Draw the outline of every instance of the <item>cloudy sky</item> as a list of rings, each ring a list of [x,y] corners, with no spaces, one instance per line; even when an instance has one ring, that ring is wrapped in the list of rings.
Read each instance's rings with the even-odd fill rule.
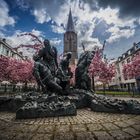
[[[136,43],[140,41],[140,0],[1,0],[0,5],[0,38],[7,38],[10,43],[14,48],[20,44],[26,44],[30,43],[30,38],[26,36],[18,37],[16,36],[22,33],[31,32],[38,36],[42,39],[46,38],[50,39],[53,45],[57,47],[60,54],[63,50],[63,33],[65,32],[69,10],[71,6],[71,8],[76,31],[78,35],[78,42],[79,46],[78,51],[81,52],[81,42],[84,42],[87,50],[92,49],[96,46],[101,47],[105,39],[107,41],[104,53],[106,54],[108,58],[116,58],[131,47],[135,41]]]

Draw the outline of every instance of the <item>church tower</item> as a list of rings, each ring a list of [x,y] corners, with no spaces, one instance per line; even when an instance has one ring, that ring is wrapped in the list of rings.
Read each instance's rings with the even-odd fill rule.
[[[66,32],[64,34],[64,53],[71,52],[72,52],[72,56],[71,60],[70,65],[76,65],[76,61],[78,57],[77,50],[77,33],[75,32],[74,25],[72,17],[71,9],[70,8],[68,19]]]

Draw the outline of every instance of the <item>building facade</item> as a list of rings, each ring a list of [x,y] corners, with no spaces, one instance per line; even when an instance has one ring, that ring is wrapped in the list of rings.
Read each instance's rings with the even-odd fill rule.
[[[12,48],[9,44],[7,44],[5,39],[0,39],[0,56],[5,56],[12,57],[18,60],[23,60],[24,58],[21,53],[19,53]]]
[[[75,32],[74,25],[73,21],[72,16],[71,10],[70,10],[68,18],[67,27],[66,32],[64,34],[64,54],[68,52],[71,52],[72,54],[71,62],[70,63],[71,65],[75,65],[77,61],[78,56],[77,49],[77,33]]]
[[[139,89],[140,87],[140,80],[139,78],[135,79],[124,79],[123,72],[123,65],[131,62],[131,61],[136,54],[140,53],[140,42],[136,44],[136,43],[133,44],[133,48],[132,46],[129,50],[122,54],[122,56],[118,57],[118,59],[114,62],[116,71],[116,75],[115,76],[112,80],[109,85],[110,87],[111,88],[116,89],[120,88],[118,89],[129,90],[133,90],[131,89],[135,88]]]

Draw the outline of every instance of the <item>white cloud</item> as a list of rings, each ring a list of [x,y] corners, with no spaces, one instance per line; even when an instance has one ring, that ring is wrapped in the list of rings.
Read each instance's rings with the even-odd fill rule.
[[[48,13],[47,13],[46,9],[43,8],[38,10],[37,9],[33,10],[33,14],[36,18],[37,22],[40,23],[49,22],[51,19]]]
[[[16,47],[22,44],[26,45],[30,44],[34,44],[33,40],[32,42],[32,37],[28,35],[19,36],[21,35],[26,33],[27,32],[23,32],[19,30],[16,30],[14,34],[11,36],[7,36],[6,39],[7,37],[7,42],[11,44],[12,47]],[[40,37],[41,40],[42,38],[41,37],[43,36],[43,33],[40,31],[33,29],[32,29],[31,33],[39,37]]]
[[[43,36],[44,38],[44,33],[41,31],[34,29],[32,29],[31,33],[37,36],[38,38],[39,36],[41,40]]]
[[[98,19],[103,20],[110,26],[108,30],[105,31],[111,33],[111,36],[106,40],[110,43],[112,43],[119,40],[119,39],[125,37],[123,38],[128,38],[134,35],[135,31],[135,26],[134,21],[137,20],[133,18],[131,19],[126,19],[128,20],[124,19],[124,20],[119,18],[118,16],[119,14],[119,10],[117,9],[112,9],[109,7],[105,9],[100,9],[99,12],[95,12],[94,14],[96,14],[93,16],[100,18]],[[130,28],[125,28],[125,27],[129,27]],[[119,29],[122,28],[123,28],[123,30]]]
[[[59,46],[62,42],[62,40],[57,38],[54,38],[50,40],[51,45],[54,46]]]
[[[23,32],[19,30],[16,30],[14,34],[11,36],[3,36],[6,38],[6,42],[12,46],[13,48],[17,47],[22,44],[25,45],[30,45],[34,44],[34,41],[32,41],[33,38],[32,37],[28,35],[20,36],[21,35],[26,33],[27,32]],[[32,56],[35,52],[35,50],[31,48],[27,48],[23,47],[25,48],[19,48],[18,51],[21,52],[19,51],[23,52],[24,57],[25,56],[29,56],[27,57],[32,58]],[[57,38],[52,38],[50,41],[51,45],[56,47],[61,47],[62,45],[62,40]],[[43,32],[42,32],[38,30],[32,29],[31,33],[37,36],[37,38],[38,36],[40,40],[43,41],[43,38],[41,37],[45,37],[44,36]],[[37,43],[39,43],[38,41]],[[61,48],[57,48],[59,49]]]
[[[75,2],[75,1],[66,1],[66,2],[62,4],[58,9],[57,7],[57,14],[54,10],[54,13],[48,13],[52,19],[57,25],[52,24],[52,31],[58,33],[64,33],[66,27],[69,10],[70,4],[71,6],[72,12],[74,19],[76,25],[75,28],[78,34],[79,44],[79,46],[82,41],[92,42],[94,43],[88,43],[88,47],[90,50],[92,46],[92,48],[95,46],[102,46],[98,38],[93,37],[93,32],[99,21],[105,21],[105,22],[109,27],[109,29],[105,31],[111,34],[107,40],[110,43],[117,41],[121,38],[123,37],[128,38],[134,35],[135,31],[135,27],[134,23],[135,19],[133,18],[132,20],[132,18],[128,20],[123,20],[118,17],[119,13],[119,10],[117,9],[112,9],[109,7],[105,9],[102,9],[102,8],[98,11],[92,11],[89,5],[85,3],[82,3],[82,9],[79,5],[79,1]],[[131,27],[128,30],[128,28],[121,30],[118,28],[124,27],[127,26]],[[98,18],[98,22],[97,21]]]
[[[79,45],[80,45],[82,41],[90,41],[90,46],[88,42],[88,47],[89,49],[94,47],[94,45],[100,45],[101,47],[101,44],[97,38],[93,38],[92,35],[93,32],[96,25],[95,24],[95,20],[92,18],[94,18],[93,13],[90,8],[88,4],[83,3],[82,7],[84,8],[79,7],[80,0],[74,1],[70,1],[72,0],[65,1],[62,3],[59,1],[55,1],[49,2],[45,4],[45,1],[41,0],[43,1],[39,4],[35,4],[32,0],[32,6],[33,4],[34,8],[32,11],[33,15],[36,17],[36,21],[40,23],[50,22],[48,21],[52,20],[53,22],[51,26],[53,32],[61,34],[65,32],[66,27],[67,23],[69,10],[71,4],[72,14],[74,18],[74,22],[76,23],[75,30],[77,31],[78,35],[78,40]]]
[[[64,28],[61,26],[55,25],[51,25],[52,31],[56,33],[59,33],[60,34],[65,32]]]
[[[123,37],[126,38],[128,38],[134,35],[135,31],[135,29],[131,28],[133,29],[127,29],[121,30],[117,27],[116,26],[109,28],[108,31],[109,32],[113,33],[111,35],[107,40],[110,44],[111,43],[118,40]]]
[[[11,36],[3,36],[6,38],[6,42],[12,46],[13,48],[18,47],[18,46],[23,44],[24,45],[33,45],[35,42],[31,39],[33,39],[31,36],[27,35],[19,36],[21,35],[26,33],[27,32],[23,32],[19,30],[16,30],[14,34]],[[21,53],[22,51],[24,56],[28,56],[30,59],[35,52],[35,50],[31,48],[19,48],[18,51],[19,53],[21,50]],[[42,32],[38,30],[32,29],[31,33],[39,37],[40,40],[43,40],[42,35],[43,37],[43,33]],[[38,41],[37,43],[39,43]]]
[[[111,43],[117,41],[121,38],[124,37],[128,38],[132,36],[133,35],[135,31],[135,27],[134,23],[135,19],[134,18],[128,19],[125,18],[124,20],[119,18],[119,9],[110,9],[112,8],[108,7],[105,9],[97,7],[97,2],[93,0],[92,4],[94,4],[96,9],[97,8],[99,8],[99,10],[93,10],[94,8],[91,8],[90,2],[83,1],[79,0],[74,1],[72,0],[65,0],[61,1],[53,0],[42,0],[38,1],[30,0],[25,0],[21,2],[18,3],[24,8],[25,7],[32,7],[32,13],[35,17],[37,22],[39,23],[43,23],[48,22],[51,20],[53,22],[51,26],[53,32],[60,33],[64,33],[66,27],[67,21],[67,16],[69,12],[69,8],[71,7],[73,16],[75,20],[76,25],[75,27],[78,33],[80,42],[83,40],[88,40],[86,41],[93,39],[93,40],[97,39],[93,37],[93,32],[95,28],[98,24],[96,21],[98,18],[99,22],[101,21],[105,21],[105,23],[112,29],[107,29],[106,32],[111,34],[108,38],[109,43]],[[126,27],[124,26],[128,26],[131,28],[127,29],[123,29],[123,31],[116,31],[121,27]],[[97,43],[98,45],[98,40]]]
[[[78,34],[79,45],[80,47],[81,42],[85,41],[89,42],[85,45],[87,49],[91,49],[95,46],[102,46],[101,42],[99,41],[98,37],[93,37],[93,33],[95,29],[95,28],[99,23],[100,21],[104,21],[105,23],[108,27],[105,32],[110,34],[110,35],[107,40],[110,43],[117,41],[122,38],[128,38],[134,35],[135,31],[135,26],[134,22],[135,20],[134,18],[128,19],[120,19],[119,16],[119,9],[110,9],[112,8],[108,7],[105,9],[100,8],[99,11],[93,11],[88,3],[84,3],[84,1],[79,0],[75,1],[71,0],[58,1],[54,0],[55,1],[49,0],[42,0],[38,1],[30,0],[26,3],[33,7],[32,8],[32,13],[35,17],[37,22],[42,24],[51,21],[52,25],[51,26],[53,32],[61,34],[65,32],[67,21],[70,5],[72,10],[72,16],[73,14],[75,24],[75,28]],[[124,28],[121,31],[120,28]],[[126,26],[130,28],[125,28]],[[28,7],[28,5],[24,6]],[[81,50],[81,48],[78,49]]]
[[[4,27],[6,25],[14,25],[15,23],[15,21],[13,17],[9,16],[9,11],[7,3],[3,0],[1,0],[0,5],[0,26]]]

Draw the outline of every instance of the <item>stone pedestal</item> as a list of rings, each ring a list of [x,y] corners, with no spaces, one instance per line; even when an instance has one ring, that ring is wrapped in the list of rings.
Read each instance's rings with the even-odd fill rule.
[[[93,94],[95,93],[86,90],[74,89],[69,89],[68,91],[64,91],[66,95],[58,95],[53,93],[49,96],[48,94],[30,93],[22,94],[17,96],[9,97],[0,97],[0,111],[9,111],[16,112],[16,118],[19,119],[35,118],[42,117],[48,117],[65,116],[76,115],[77,113],[76,109],[81,108],[90,107],[92,111],[101,112],[113,113],[132,114],[140,114],[140,104],[138,101],[134,100],[128,100],[128,101],[116,99],[112,99],[112,98],[101,95]]]
[[[42,101],[38,100],[38,102],[36,101],[29,102],[27,103],[22,107],[17,110],[16,114],[16,118],[18,119],[22,119],[37,118],[48,117],[65,116],[69,116],[76,115],[77,113],[76,106],[67,99],[69,98],[63,97],[59,97],[54,95],[52,96],[47,97],[49,98],[44,98],[44,101],[42,98]]]

